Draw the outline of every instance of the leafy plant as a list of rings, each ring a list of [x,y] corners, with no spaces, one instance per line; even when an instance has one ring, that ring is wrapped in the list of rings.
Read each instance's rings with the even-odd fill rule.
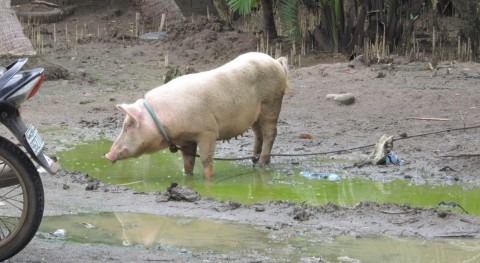
[[[334,47],[335,51],[339,51],[340,43],[340,36],[343,35],[344,18],[343,9],[343,0],[323,0],[320,2],[322,10],[322,22],[324,22],[325,26],[324,28],[327,35],[333,42]]]
[[[228,0],[227,2],[231,9],[235,11],[239,12],[239,14],[244,15],[250,13],[257,4],[257,1],[255,0]]]
[[[268,38],[274,39],[277,38],[277,33],[273,15],[273,5],[272,0],[261,0],[261,4],[262,8],[264,24],[264,30]],[[243,15],[250,13],[257,4],[257,0],[228,0],[227,3],[232,10],[238,12]]]
[[[282,28],[288,39],[292,42],[298,44],[301,39],[301,31],[299,23],[298,2],[297,0],[282,0],[279,7],[279,13],[282,23]]]

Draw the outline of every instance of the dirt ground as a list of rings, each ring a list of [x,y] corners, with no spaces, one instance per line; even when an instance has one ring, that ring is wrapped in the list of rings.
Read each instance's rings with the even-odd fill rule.
[[[400,57],[392,57],[393,65],[378,64],[366,68],[360,61],[348,62],[344,56],[310,52],[301,67],[293,63],[290,70],[291,91],[285,96],[273,152],[299,154],[331,151],[373,144],[385,133],[403,139],[394,142],[394,150],[405,163],[399,166],[340,167],[347,177],[367,178],[384,182],[396,179],[406,180],[414,184],[462,185],[469,187],[480,185],[477,171],[480,164],[479,156],[457,156],[480,153],[480,142],[477,138],[478,129],[446,132],[420,137],[408,138],[417,134],[480,125],[478,88],[480,83],[480,65],[474,63],[442,62],[436,70],[428,70],[425,62],[410,62]],[[258,40],[254,34],[237,30],[228,32],[219,21],[198,17],[196,21],[173,21],[165,38],[160,40],[138,40],[130,38],[132,31],[124,30],[135,17],[132,10],[120,14],[109,10],[86,12],[78,11],[57,24],[57,35],[65,36],[65,22],[71,30],[77,25],[91,28],[92,34],[105,25],[107,34],[100,37],[86,34],[75,44],[63,42],[45,46],[41,55],[30,60],[29,65],[46,67],[50,78],[32,100],[25,104],[23,117],[38,127],[65,128],[65,134],[52,136],[46,131],[47,151],[52,154],[68,145],[105,136],[112,139],[118,134],[124,116],[114,107],[117,103],[134,101],[150,89],[162,84],[167,70],[165,66],[167,55],[169,67],[193,67],[197,71],[212,69],[247,51],[256,51]],[[204,198],[196,202],[156,202],[156,193],[137,194],[129,189],[113,192],[107,191],[111,186],[102,184],[94,191],[85,191],[85,174],[62,171],[55,175],[42,174],[46,198],[45,215],[73,214],[82,212],[123,211],[227,220],[232,222],[257,225],[274,232],[279,238],[310,233],[323,240],[331,240],[340,235],[363,237],[375,235],[416,237],[428,239],[448,236],[480,238],[480,218],[446,209],[417,208],[399,204],[380,204],[368,202],[348,207],[334,205],[312,206],[284,201],[262,202],[265,211],[257,212],[254,205],[242,204],[234,209],[225,202]],[[265,255],[247,254],[185,253],[181,251],[81,244],[35,238],[30,244],[8,262],[138,262],[145,261],[188,262],[274,262]],[[216,154],[234,153],[243,145],[252,145],[252,136],[247,136],[225,143],[219,143]],[[371,148],[326,155],[330,158],[358,160],[368,154]],[[328,93],[348,93],[355,95],[355,104],[343,105],[325,98]],[[277,157],[272,162],[290,162],[295,158]],[[302,262],[325,262],[320,258],[304,258]],[[440,118],[445,120],[420,120],[415,117]],[[43,34],[52,35],[51,26]]]

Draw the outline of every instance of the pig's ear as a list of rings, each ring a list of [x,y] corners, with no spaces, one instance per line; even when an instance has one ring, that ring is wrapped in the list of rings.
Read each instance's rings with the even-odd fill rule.
[[[141,113],[140,109],[134,104],[119,104],[115,107],[120,110],[124,112],[130,116],[135,122],[136,126],[140,123]]]

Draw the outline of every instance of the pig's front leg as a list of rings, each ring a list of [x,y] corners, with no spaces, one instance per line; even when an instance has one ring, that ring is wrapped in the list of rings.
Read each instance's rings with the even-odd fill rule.
[[[184,163],[184,172],[189,175],[193,175],[193,171],[195,163],[196,154],[197,150],[197,144],[195,143],[190,143],[192,144],[188,144],[181,147],[182,151],[182,155]]]
[[[200,157],[202,164],[205,178],[206,177],[212,177],[213,175],[213,158],[215,149],[216,141],[216,136],[214,133],[213,135],[207,136],[203,136],[198,142],[198,146],[200,153]]]

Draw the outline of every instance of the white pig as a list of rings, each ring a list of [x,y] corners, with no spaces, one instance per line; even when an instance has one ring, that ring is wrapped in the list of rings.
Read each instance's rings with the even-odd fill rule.
[[[209,71],[181,76],[146,93],[145,97],[132,104],[120,104],[116,107],[126,113],[122,131],[105,157],[112,162],[123,159],[140,156],[145,153],[151,153],[174,145],[180,148],[184,162],[184,172],[192,175],[195,162],[195,157],[198,147],[205,177],[213,176],[213,157],[217,140],[225,140],[243,134],[251,127],[254,133],[255,139],[253,148],[254,162],[262,165],[270,163],[270,155],[277,132],[277,123],[281,109],[282,99],[289,86],[287,75],[288,71],[287,58],[274,59],[266,54],[253,52],[241,55],[232,61],[218,68]],[[151,115],[145,105],[145,99],[155,113]],[[160,129],[153,118],[157,118],[161,127]],[[160,132],[161,128],[165,131],[165,136]]]

